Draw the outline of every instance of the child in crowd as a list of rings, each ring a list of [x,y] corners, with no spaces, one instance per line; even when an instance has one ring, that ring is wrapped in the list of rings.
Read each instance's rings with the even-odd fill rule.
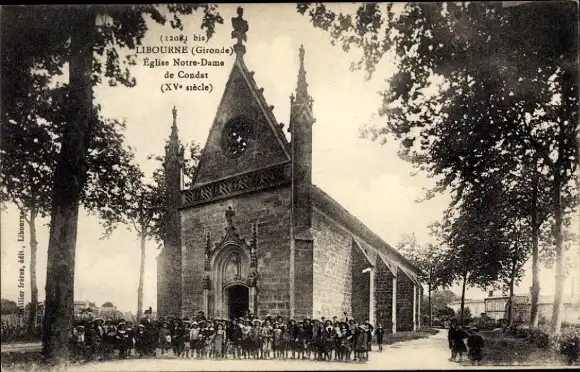
[[[467,345],[469,349],[468,356],[471,360],[473,365],[479,365],[479,364],[483,357],[483,353],[484,341],[482,337],[478,334],[478,330],[475,326],[469,330],[469,335],[467,339]]]

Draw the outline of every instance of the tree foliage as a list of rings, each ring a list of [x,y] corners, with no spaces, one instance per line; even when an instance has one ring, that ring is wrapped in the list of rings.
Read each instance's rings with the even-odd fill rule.
[[[432,300],[434,309],[447,307],[451,302],[456,301],[460,299],[455,293],[447,289],[440,289],[442,290],[437,290],[433,293]]]
[[[129,72],[129,66],[134,65],[134,56],[128,55],[121,57],[120,49],[131,50],[139,45],[147,30],[146,16],[151,17],[155,22],[163,24],[167,21],[167,16],[154,5],[132,5],[126,6],[94,5],[76,6],[23,7],[2,7],[2,91],[12,93],[2,95],[2,108],[6,111],[8,120],[22,121],[22,111],[28,110],[22,103],[37,80],[46,85],[52,76],[62,74],[64,68],[68,67],[69,83],[52,92],[55,99],[63,102],[66,109],[61,111],[65,124],[60,141],[61,147],[56,163],[52,191],[51,217],[46,292],[46,315],[43,322],[43,354],[47,362],[64,363],[68,358],[68,341],[66,336],[72,326],[72,305],[74,289],[74,269],[78,215],[78,207],[86,185],[89,164],[87,154],[92,138],[94,117],[92,87],[106,79],[110,85],[120,84],[131,87],[137,83]],[[201,27],[211,36],[215,24],[223,22],[213,5],[196,4],[192,5],[168,5],[169,13],[175,15],[170,25],[175,28],[183,27],[178,15],[190,14],[198,10],[205,12]]]
[[[17,314],[18,312],[18,307],[16,303],[16,302],[6,299],[2,298],[0,304],[1,314]]]
[[[553,227],[554,244],[551,248],[556,264],[556,296],[553,321],[555,334],[560,331],[564,272],[564,227],[566,218],[574,212],[578,193],[576,175],[578,159],[577,38],[577,2],[563,2],[547,5],[538,3],[505,9],[502,2],[447,3],[408,3],[400,6],[366,3],[360,6],[355,15],[336,14],[324,4],[298,3],[297,11],[310,18],[314,26],[328,31],[334,43],[339,42],[346,51],[353,46],[362,51],[362,58],[352,67],[366,70],[368,79],[372,77],[377,65],[389,51],[395,55],[397,68],[382,94],[383,104],[379,111],[385,121],[380,126],[365,128],[362,134],[385,142],[390,136],[400,141],[400,155],[437,180],[437,186],[428,196],[444,190],[452,194],[457,213],[447,213],[442,226],[450,243],[449,264],[460,263],[452,272],[463,269],[476,270],[485,262],[488,274],[471,272],[470,277],[480,285],[488,283],[501,272],[502,261],[487,262],[487,258],[495,258],[490,252],[514,254],[514,246],[504,243],[509,234],[498,227],[500,220],[480,208],[493,201],[489,195],[478,201],[477,194],[491,188],[509,193],[509,202],[498,204],[503,207],[515,202],[532,214],[536,229],[549,219]],[[525,219],[519,211],[504,212],[515,221]],[[521,175],[532,170],[537,187],[531,188],[530,179]],[[539,193],[530,199],[530,188]],[[487,240],[485,244],[475,242],[480,238]],[[502,262],[511,261],[506,255]],[[520,177],[509,177],[512,172]],[[523,192],[517,196],[516,188]]]
[[[415,266],[421,270],[419,276],[420,280],[430,286],[431,290],[434,290],[444,281],[441,277],[439,261],[440,257],[440,249],[432,244],[420,245],[417,241],[415,235],[410,235],[404,234],[397,246],[397,250],[413,263]]]

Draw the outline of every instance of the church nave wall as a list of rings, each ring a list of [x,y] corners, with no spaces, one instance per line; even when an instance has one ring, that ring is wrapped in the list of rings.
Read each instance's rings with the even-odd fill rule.
[[[337,316],[342,317],[344,312],[351,314],[352,308],[351,302],[352,286],[352,236],[342,229],[336,226],[336,223],[327,217],[315,210],[313,214],[313,233],[314,237],[313,268],[313,312],[312,316],[320,318],[322,316]]]
[[[397,331],[413,331],[413,288],[415,284],[405,274],[402,270],[399,270],[397,278]]]

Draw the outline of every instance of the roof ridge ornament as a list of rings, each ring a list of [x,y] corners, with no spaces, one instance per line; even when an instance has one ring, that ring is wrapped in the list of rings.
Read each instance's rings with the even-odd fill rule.
[[[233,30],[230,36],[234,39],[237,39],[237,42],[234,46],[234,51],[236,52],[237,56],[241,58],[245,53],[247,48],[243,45],[243,41],[247,41],[247,36],[246,34],[249,29],[248,22],[243,19],[243,8],[238,6],[237,11],[238,17],[232,17],[232,24]]]

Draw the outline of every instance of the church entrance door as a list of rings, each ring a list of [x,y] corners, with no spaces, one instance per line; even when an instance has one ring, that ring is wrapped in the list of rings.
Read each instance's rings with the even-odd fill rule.
[[[232,285],[226,289],[226,292],[228,304],[228,314],[230,319],[241,317],[245,317],[249,308],[249,290],[247,286],[241,285]]]

